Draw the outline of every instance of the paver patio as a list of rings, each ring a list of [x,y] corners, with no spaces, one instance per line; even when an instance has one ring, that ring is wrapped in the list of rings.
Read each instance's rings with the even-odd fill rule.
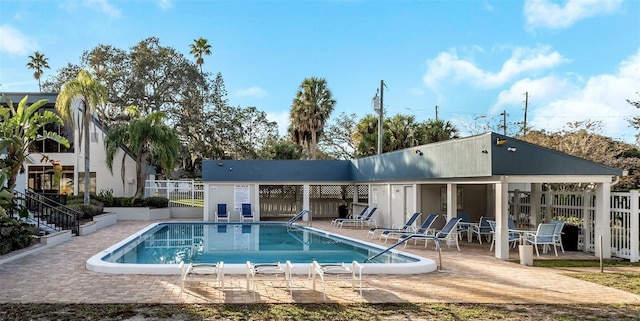
[[[465,241],[461,242],[462,252],[444,246],[442,253],[443,269],[433,273],[414,275],[364,275],[362,298],[345,283],[331,283],[327,288],[327,302],[351,303],[355,302],[378,303],[416,302],[499,303],[629,303],[640,304],[640,296],[562,275],[566,270],[530,267],[495,259],[488,250],[488,246]],[[69,242],[0,265],[0,302],[73,303],[253,303],[253,293],[246,291],[245,275],[225,275],[225,291],[213,288],[214,283],[189,284],[181,298],[178,275],[120,275],[91,272],[85,269],[85,263],[88,258],[132,234],[150,223],[141,221],[121,221],[115,225],[86,236],[75,237]],[[289,296],[283,284],[258,284],[257,302],[280,303],[305,303],[324,302],[319,287],[315,292],[307,275],[296,275],[294,279],[293,297]],[[314,227],[375,243],[367,238],[367,229],[333,228],[328,221],[313,222]],[[427,250],[420,244],[407,246],[407,252],[438,260],[437,252],[433,250],[433,242]],[[585,257],[583,252],[568,252],[560,257]],[[517,257],[517,249],[511,249],[511,256]],[[554,254],[546,254],[550,259]],[[640,272],[640,268],[630,269]]]

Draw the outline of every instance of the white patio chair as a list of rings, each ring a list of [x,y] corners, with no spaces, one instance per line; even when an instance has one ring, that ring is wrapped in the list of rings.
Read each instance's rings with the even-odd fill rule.
[[[536,233],[525,233],[524,238],[525,243],[528,243],[534,246],[538,257],[540,256],[539,254],[538,245],[548,246],[553,246],[556,256],[558,256],[557,249],[557,244],[554,238],[554,232],[557,224],[553,223],[542,223],[538,225]]]

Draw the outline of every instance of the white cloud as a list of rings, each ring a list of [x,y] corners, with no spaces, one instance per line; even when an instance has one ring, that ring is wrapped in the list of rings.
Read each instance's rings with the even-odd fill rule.
[[[158,7],[162,9],[163,10],[167,10],[173,7],[172,0],[159,0],[158,3]]]
[[[0,25],[0,39],[3,39],[0,42],[0,51],[5,52],[12,55],[24,55],[33,51],[36,50],[37,46],[35,40],[23,34],[18,30],[7,24],[2,24],[4,25]]]
[[[440,82],[445,79],[452,78],[457,81],[466,82],[482,88],[493,88],[501,86],[522,74],[528,72],[549,69],[567,61],[562,55],[547,46],[540,46],[533,48],[521,47],[513,49],[511,56],[508,60],[504,62],[500,70],[494,73],[484,70],[476,66],[473,62],[459,58],[455,50],[441,53],[434,59],[427,62],[427,71],[423,78],[424,83],[429,87],[433,89],[437,89]]]
[[[640,48],[637,52],[621,63],[615,74],[609,74],[599,75],[589,78],[582,87],[563,96],[556,98],[547,97],[548,102],[537,108],[533,112],[533,117],[531,123],[535,128],[556,131],[565,126],[569,122],[586,120],[603,121],[603,135],[617,139],[621,139],[628,142],[633,142],[635,130],[631,129],[627,120],[633,116],[638,114],[638,110],[627,102],[626,99],[638,99],[638,92],[640,88]]]
[[[610,13],[616,11],[620,6],[623,0],[565,0],[563,5],[547,0],[526,0],[523,10],[528,29],[543,28],[555,29],[568,28],[580,20],[602,14]]]
[[[289,113],[288,111],[284,111],[280,112],[268,112],[266,116],[269,121],[273,121],[277,123],[278,125],[278,132],[280,136],[284,136],[287,135],[290,122]]]
[[[108,0],[84,0],[84,4],[98,12],[104,13],[111,18],[121,18],[121,10],[111,4],[110,4]]]
[[[525,102],[525,93],[528,93],[530,103],[533,102],[538,105],[550,102],[551,96],[555,99],[568,97],[574,95],[581,90],[580,88],[571,83],[568,79],[554,76],[549,76],[536,79],[525,78],[515,83],[508,89],[500,92],[496,102],[490,109],[490,114],[496,114],[504,110],[508,110],[514,108],[523,109]]]
[[[263,97],[267,96],[267,92],[263,89],[257,86],[253,86],[248,88],[240,89],[234,91],[235,96],[244,97],[265,98]]]

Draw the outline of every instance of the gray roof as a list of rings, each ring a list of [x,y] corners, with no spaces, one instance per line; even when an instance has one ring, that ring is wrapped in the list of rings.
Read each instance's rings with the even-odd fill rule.
[[[324,160],[212,160],[203,162],[203,181],[250,182],[281,181],[300,182],[343,182],[406,181],[490,177],[494,176],[545,175],[620,176],[622,171],[617,169],[495,133],[488,133],[480,135],[424,145],[349,161]]]

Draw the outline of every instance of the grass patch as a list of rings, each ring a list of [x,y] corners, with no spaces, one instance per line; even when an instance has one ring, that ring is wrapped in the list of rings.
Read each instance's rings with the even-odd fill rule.
[[[600,267],[600,260],[564,260],[560,259],[558,260],[533,260],[533,266],[536,267],[561,268],[566,267]],[[640,267],[640,262],[631,263],[631,262],[623,260],[611,259],[603,260],[603,267]],[[519,259],[510,261],[518,264],[520,263]]]
[[[331,321],[410,320],[569,320],[637,320],[640,313],[640,305],[601,305],[595,304],[583,305],[507,304],[464,304],[448,303],[416,304],[409,303],[399,304],[332,304],[327,304],[139,304],[0,304],[0,320],[136,320],[140,321],[163,320],[187,321],[194,320],[248,320],[263,321],[280,320]]]
[[[640,296],[640,273],[634,272],[618,272],[614,273],[609,272],[605,273],[570,273],[566,275],[586,281],[598,284],[617,289],[635,294]]]

